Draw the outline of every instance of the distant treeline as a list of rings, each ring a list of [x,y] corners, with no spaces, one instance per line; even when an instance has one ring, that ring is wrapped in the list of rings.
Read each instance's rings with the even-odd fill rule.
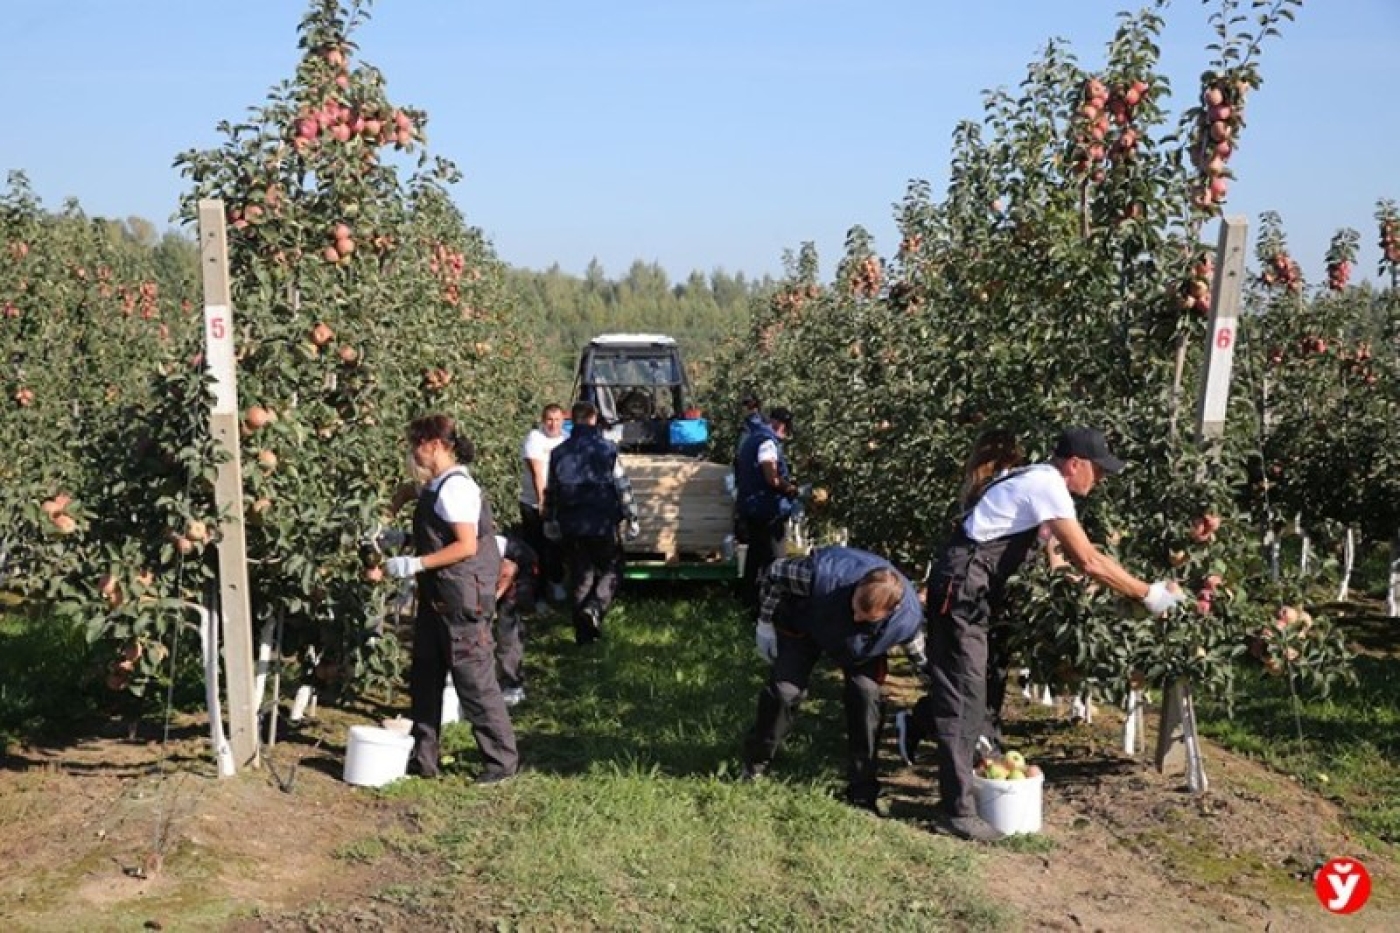
[[[775,287],[772,278],[748,279],[742,272],[732,275],[720,269],[707,274],[694,270],[684,281],[672,282],[659,264],[635,261],[623,278],[608,279],[601,264],[594,259],[582,277],[565,273],[556,265],[544,271],[514,268],[508,272],[508,283],[518,300],[521,313],[539,324],[540,350],[555,362],[565,384],[560,391],[568,390],[579,348],[595,334],[614,332],[658,333],[676,337],[689,361],[698,362],[709,359],[719,338],[746,325],[750,299]]]
[[[661,333],[677,338],[688,360],[697,365],[710,358],[719,338],[746,326],[750,299],[772,290],[776,281],[766,275],[758,279],[718,269],[707,274],[694,270],[682,281],[672,282],[659,264],[635,261],[622,279],[608,279],[601,264],[594,259],[582,276],[568,274],[555,265],[544,271],[510,267],[506,279],[519,314],[532,323],[540,338],[537,348],[548,371],[542,374],[560,397],[571,387],[574,366],[581,346],[594,335],[611,332]],[[198,295],[198,246],[191,238],[172,229],[160,235],[153,223],[136,216],[118,220],[84,218],[75,203],[56,220],[81,223],[89,222],[105,229],[112,243],[128,250],[150,251],[162,287],[183,295]]]

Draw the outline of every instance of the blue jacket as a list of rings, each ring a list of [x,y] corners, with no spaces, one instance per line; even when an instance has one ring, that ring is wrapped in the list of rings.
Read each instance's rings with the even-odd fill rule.
[[[604,437],[596,425],[575,424],[569,437],[551,452],[546,498],[548,517],[558,521],[561,533],[567,537],[613,537],[624,516],[615,476],[618,453],[616,445]]]
[[[748,520],[767,521],[786,518],[793,510],[794,500],[768,485],[758,460],[759,449],[765,441],[771,440],[776,444],[778,452],[778,473],[785,484],[789,481],[790,473],[780,438],[765,421],[753,426],[740,445],[735,464],[735,479],[737,495],[737,508],[740,516]]]
[[[764,418],[760,412],[752,412],[744,417],[740,425],[738,438],[736,442],[736,457],[745,440],[755,429],[760,428],[766,425]]]
[[[774,625],[811,639],[840,665],[849,666],[866,663],[887,655],[892,648],[914,639],[922,631],[923,613],[915,589],[901,573],[904,594],[894,613],[881,624],[855,622],[851,602],[856,585],[870,570],[895,569],[887,560],[858,548],[838,547],[819,548],[812,553],[812,591],[810,596],[800,599],[784,598]]]

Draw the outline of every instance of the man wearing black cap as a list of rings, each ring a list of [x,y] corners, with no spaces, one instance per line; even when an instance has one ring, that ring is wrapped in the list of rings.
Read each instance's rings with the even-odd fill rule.
[[[1089,578],[1124,595],[1139,600],[1154,614],[1166,613],[1184,598],[1174,583],[1148,583],[1132,575],[1115,560],[1094,547],[1078,522],[1073,496],[1086,496],[1104,475],[1119,473],[1126,464],[1111,453],[1103,434],[1094,428],[1074,427],[1060,434],[1050,461],[1014,470],[991,482],[960,521],[939,562],[928,589],[930,690],[911,713],[898,714],[896,724],[901,754],[908,762],[919,739],[929,733],[938,739],[937,760],[941,801],[940,828],[963,838],[991,841],[1003,835],[976,815],[972,777],[977,739],[986,732],[986,700],[987,630],[1002,608],[1005,585],[1031,551],[1043,526],[1059,544],[1065,557]]]
[[[777,407],[770,410],[767,421],[754,424],[740,445],[735,462],[736,506],[748,545],[740,594],[748,607],[757,610],[759,601],[758,579],[761,573],[776,558],[783,555],[787,520],[797,501],[801,489],[792,481],[781,443],[792,434],[793,416],[787,408]]]

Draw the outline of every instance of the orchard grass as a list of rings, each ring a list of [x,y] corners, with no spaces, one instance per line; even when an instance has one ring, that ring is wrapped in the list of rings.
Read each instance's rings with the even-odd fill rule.
[[[1232,712],[1220,701],[1200,703],[1202,733],[1232,750],[1250,754],[1338,803],[1361,834],[1373,842],[1400,843],[1400,722],[1400,640],[1391,630],[1395,621],[1375,617],[1354,619],[1346,623],[1350,637],[1361,650],[1353,664],[1357,683],[1334,688],[1331,697],[1292,696],[1287,679],[1251,671],[1237,680]]]
[[[527,649],[528,700],[513,710],[526,770],[514,781],[480,789],[469,784],[476,760],[467,728],[449,726],[445,748],[452,758],[444,780],[397,782],[383,793],[413,807],[421,834],[393,833],[346,849],[342,857],[359,861],[379,851],[417,849],[425,865],[442,866],[426,889],[434,911],[501,928],[712,929],[996,929],[1009,919],[980,889],[979,850],[899,820],[878,820],[839,801],[843,723],[835,677],[814,684],[811,701],[768,781],[737,782],[740,737],[752,720],[762,669],[753,652],[751,625],[727,596],[697,589],[681,601],[654,591],[614,608],[601,642],[579,649],[563,617],[533,627]],[[460,874],[471,895],[442,882]]]
[[[69,728],[91,714],[96,707],[93,684],[87,661],[88,649],[81,625],[27,611],[22,605],[8,599],[0,605],[0,751],[7,750],[11,744]]]

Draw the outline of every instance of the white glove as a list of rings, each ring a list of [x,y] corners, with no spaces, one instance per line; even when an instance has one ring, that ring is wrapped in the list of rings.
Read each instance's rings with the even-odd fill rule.
[[[1185,594],[1180,591],[1173,592],[1169,590],[1166,582],[1159,581],[1151,584],[1147,593],[1142,599],[1143,604],[1153,615],[1161,615],[1171,610],[1185,599]]]
[[[904,645],[904,651],[915,671],[917,677],[922,684],[927,685],[931,682],[931,676],[929,668],[924,635],[921,631],[915,638]]]
[[[543,533],[546,539],[552,542],[558,542],[562,540],[562,532],[558,522],[552,520],[543,522]]]
[[[390,528],[380,531],[373,541],[381,550],[396,550],[402,547],[407,539],[407,534],[402,530],[395,528]]]
[[[636,539],[640,534],[640,525],[638,520],[632,519],[626,523],[624,534],[625,538],[630,541]]]
[[[414,576],[424,570],[422,559],[417,556],[395,556],[388,559],[384,566],[385,571],[391,578],[402,579]]]
[[[771,623],[758,623],[755,630],[756,648],[759,655],[766,662],[771,664],[777,660],[777,636],[774,627]]]

